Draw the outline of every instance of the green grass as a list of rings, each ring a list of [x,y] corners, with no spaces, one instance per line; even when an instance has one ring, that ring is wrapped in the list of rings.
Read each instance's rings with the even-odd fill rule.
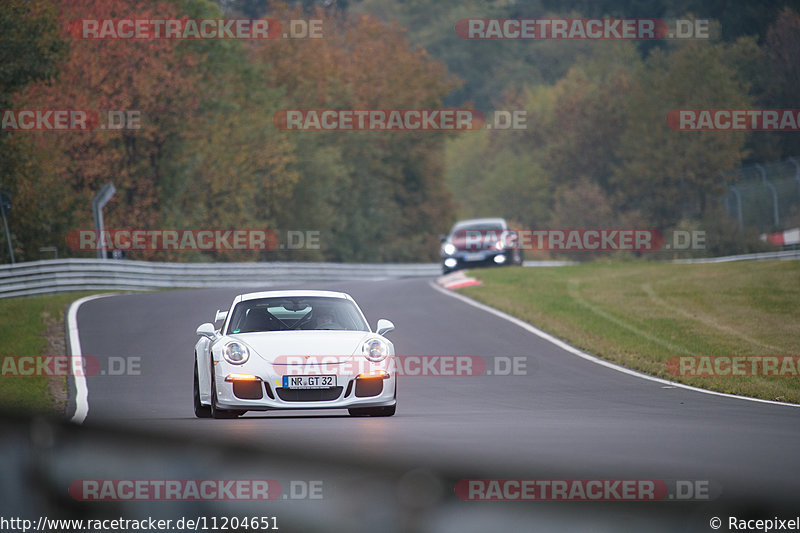
[[[64,333],[64,317],[67,307],[71,302],[91,293],[71,293],[68,294],[4,299],[0,300],[0,368],[2,368],[2,359],[6,356],[39,355],[67,355],[63,353],[47,353],[48,343],[46,336],[49,324],[51,332],[63,337]],[[66,384],[66,379],[41,376],[30,377],[4,376],[0,371],[0,402],[7,411],[59,412],[61,405],[53,391],[63,391]]]
[[[566,267],[532,268],[511,267],[470,271],[469,275],[482,280],[484,285],[462,289],[464,294],[524,320],[586,351],[622,365],[664,378],[718,391],[775,400],[800,403],[800,377],[680,377],[668,372],[665,362],[672,357],[686,355],[800,355],[800,261],[760,261],[713,264],[622,263],[590,263]]]

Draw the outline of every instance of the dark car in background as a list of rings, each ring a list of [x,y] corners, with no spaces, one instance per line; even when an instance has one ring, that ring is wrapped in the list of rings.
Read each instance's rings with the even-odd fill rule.
[[[460,269],[489,266],[516,265],[521,265],[523,261],[522,253],[517,244],[516,233],[509,229],[507,222],[502,218],[481,218],[460,221],[455,224],[448,235],[441,237],[441,248],[440,252],[442,269],[444,274]]]

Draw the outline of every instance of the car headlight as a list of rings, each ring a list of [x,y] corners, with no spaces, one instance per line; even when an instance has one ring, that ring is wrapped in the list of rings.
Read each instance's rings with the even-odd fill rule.
[[[231,342],[226,344],[223,351],[223,355],[226,361],[232,364],[239,365],[245,363],[249,357],[249,351],[247,347],[241,343],[237,342]]]
[[[443,252],[447,255],[451,255],[455,254],[457,250],[455,246],[451,243],[448,242],[443,245]]]
[[[378,339],[373,338],[366,341],[362,347],[362,353],[370,362],[379,362],[384,360],[388,354],[388,348],[384,342]]]

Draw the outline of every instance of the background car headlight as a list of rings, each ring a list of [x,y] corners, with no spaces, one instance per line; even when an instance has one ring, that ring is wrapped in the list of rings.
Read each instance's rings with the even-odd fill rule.
[[[231,342],[226,345],[223,351],[224,358],[231,364],[242,364],[248,360],[249,356],[249,351],[245,345],[237,342]]]
[[[443,252],[447,255],[451,255],[455,254],[457,250],[455,246],[451,243],[447,243],[443,245]]]
[[[368,339],[362,347],[362,352],[367,359],[373,362],[379,362],[385,359],[388,354],[388,349],[384,342],[378,339]]]

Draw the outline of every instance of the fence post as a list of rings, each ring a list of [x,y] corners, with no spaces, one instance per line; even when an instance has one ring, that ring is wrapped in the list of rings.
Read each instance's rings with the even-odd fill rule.
[[[736,199],[736,213],[738,224],[739,231],[743,231],[743,225],[742,204],[741,195],[738,189],[735,184],[728,185],[726,175],[723,171],[719,171],[723,178],[723,184],[727,187],[729,191],[733,193]],[[727,197],[726,199],[726,205],[727,203]]]
[[[756,163],[755,165],[761,174],[762,180],[767,187],[771,190],[773,199],[773,213],[774,225],[776,229],[779,228],[779,212],[778,205],[777,192],[774,186],[768,181],[766,177],[766,173],[764,167],[760,164]]]
[[[789,157],[788,160],[792,162],[795,166],[796,170],[794,178],[798,183],[798,193],[800,197],[800,163],[793,157]]]

